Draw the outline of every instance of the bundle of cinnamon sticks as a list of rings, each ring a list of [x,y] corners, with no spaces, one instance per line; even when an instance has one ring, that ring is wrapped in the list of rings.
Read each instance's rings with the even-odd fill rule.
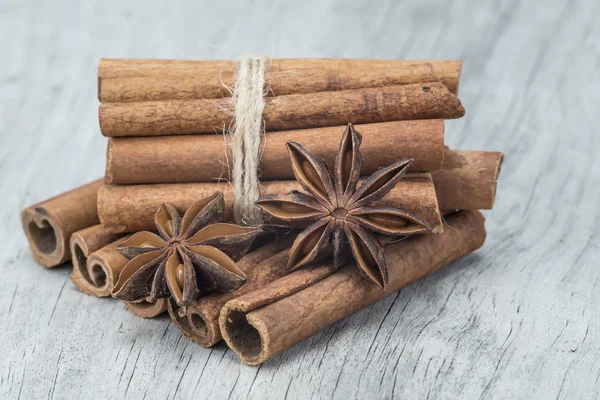
[[[293,237],[279,236],[264,240],[237,263],[248,279],[237,291],[202,297],[182,316],[175,303],[165,298],[154,303],[126,303],[128,309],[141,317],[153,317],[167,310],[184,335],[205,348],[224,339],[246,364],[260,364],[320,330],[481,247],[485,238],[484,218],[478,210],[493,208],[503,154],[498,152],[452,150],[444,146],[444,119],[460,118],[466,113],[457,96],[462,65],[460,61],[413,61],[329,59],[271,59],[265,74],[266,96],[263,116],[266,132],[262,139],[259,173],[262,194],[281,194],[300,189],[290,164],[286,141],[298,142],[332,169],[342,132],[349,121],[362,134],[363,174],[367,176],[403,157],[415,160],[409,172],[382,201],[422,216],[433,232],[385,245],[385,256],[390,268],[390,286],[384,291],[367,282],[350,266],[337,270],[327,262],[288,274],[284,273]],[[49,268],[72,259],[74,269],[71,278],[84,293],[102,297],[110,295],[127,260],[116,249],[132,233],[142,230],[154,230],[154,215],[161,204],[169,203],[182,212],[197,200],[220,190],[224,193],[226,219],[231,217],[235,193],[229,183],[231,153],[223,133],[233,120],[231,90],[237,64],[231,61],[205,61],[102,59],[98,71],[99,124],[103,135],[109,137],[104,182],[98,181],[25,209],[22,214],[23,226],[37,261]]]

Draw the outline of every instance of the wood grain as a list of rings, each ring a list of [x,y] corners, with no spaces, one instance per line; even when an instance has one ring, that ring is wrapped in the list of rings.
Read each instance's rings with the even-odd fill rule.
[[[7,54],[0,66],[0,201],[1,241],[6,244],[0,255],[4,286],[0,292],[0,398],[200,398],[369,398],[530,398],[591,399],[600,391],[600,270],[597,263],[600,258],[600,143],[596,115],[600,107],[598,69],[600,62],[600,3],[581,0],[549,2],[440,0],[389,2],[326,0],[288,3],[240,2],[235,9],[224,2],[191,2],[166,4],[155,1],[8,1],[0,5],[1,54]],[[488,237],[484,247],[475,254],[342,321],[259,367],[245,367],[223,344],[206,350],[183,338],[166,316],[146,321],[129,313],[121,302],[85,296],[70,283],[68,266],[47,271],[35,263],[21,230],[18,212],[23,208],[103,175],[106,142],[97,129],[96,66],[100,57],[142,57],[228,59],[250,52],[276,57],[319,57],[439,59],[464,59],[459,95],[468,113],[463,119],[446,122],[446,142],[454,149],[502,151],[506,154],[494,210],[486,213]]]

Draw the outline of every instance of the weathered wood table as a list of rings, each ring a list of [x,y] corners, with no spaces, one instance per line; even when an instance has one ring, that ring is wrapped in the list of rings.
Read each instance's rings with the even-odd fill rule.
[[[352,398],[594,398],[600,391],[600,136],[597,117],[600,112],[600,1],[410,1],[301,1],[286,5],[267,2],[204,2],[4,0],[0,6],[0,213],[2,250],[0,254],[0,399],[62,398]],[[49,271],[37,266],[28,250],[18,217],[20,208],[103,175],[105,139],[100,135],[97,122],[96,69],[99,57],[231,58],[246,52],[282,57],[457,58],[465,60],[460,95],[468,113],[464,119],[447,123],[447,142],[455,148],[501,150],[507,153],[496,208],[487,214],[489,237],[481,251],[339,323],[258,368],[244,366],[224,344],[204,350],[183,338],[167,317],[148,321],[129,315],[120,302],[89,297],[77,291],[68,278],[70,265]]]

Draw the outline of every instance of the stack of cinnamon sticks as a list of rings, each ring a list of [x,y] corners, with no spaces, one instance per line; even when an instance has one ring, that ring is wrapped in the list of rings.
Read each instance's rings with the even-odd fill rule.
[[[211,346],[223,338],[245,363],[258,364],[346,316],[481,247],[486,234],[479,209],[492,209],[503,155],[497,152],[451,150],[444,146],[444,119],[460,118],[466,113],[457,96],[462,64],[458,61],[398,61],[319,59],[282,59],[270,61],[265,76],[267,95],[263,117],[265,126],[259,170],[262,194],[281,194],[300,188],[294,178],[285,143],[293,139],[332,167],[345,125],[351,121],[362,135],[363,175],[369,175],[401,158],[414,158],[410,173],[383,199],[391,204],[424,216],[434,233],[413,237],[384,247],[390,270],[390,290],[385,292],[365,282],[355,269],[346,267],[338,271],[325,264],[283,276],[291,238],[264,242],[239,262],[239,268],[247,275],[247,283],[235,292],[204,297],[182,317],[168,300],[151,303],[126,303],[131,312],[150,318],[168,309],[173,319],[184,335],[203,346]],[[218,190],[224,192],[227,218],[231,217],[234,193],[229,183],[231,153],[223,134],[233,120],[231,93],[236,65],[230,61],[201,61],[102,59],[98,74],[99,121],[102,134],[109,137],[104,182],[97,182],[28,208],[23,213],[23,225],[37,259],[48,268],[73,258],[73,282],[86,293],[97,296],[109,296],[126,261],[115,249],[132,232],[154,229],[154,215],[160,204],[169,203],[180,211]],[[71,211],[86,198],[78,213]],[[444,215],[452,229],[444,229]]]

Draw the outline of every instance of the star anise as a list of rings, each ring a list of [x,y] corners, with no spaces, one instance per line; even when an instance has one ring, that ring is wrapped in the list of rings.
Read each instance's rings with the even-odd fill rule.
[[[400,236],[431,230],[424,220],[403,210],[374,204],[392,190],[411,165],[413,159],[402,159],[387,167],[379,170],[361,182],[360,175],[363,159],[360,149],[362,137],[354,128],[352,124],[348,124],[341,141],[335,161],[335,168],[332,176],[323,160],[314,157],[296,141],[287,143],[294,175],[306,193],[293,191],[285,195],[269,195],[258,200],[256,204],[273,217],[277,224],[288,226],[308,226],[297,238],[290,252],[288,270],[293,271],[321,259],[333,247],[333,262],[336,267],[342,266],[344,248],[349,243],[352,253],[361,272],[380,287],[386,289],[388,277],[383,250],[377,235]]]
[[[145,231],[136,233],[119,247],[118,251],[130,260],[123,269],[113,292],[114,297],[133,302],[145,300],[153,302],[160,298],[172,297],[183,310],[200,296],[213,292],[227,292],[235,290],[245,283],[246,277],[237,267],[235,261],[245,254],[255,238],[262,232],[259,228],[241,226],[219,222],[223,219],[224,201],[222,192],[217,192],[212,195],[197,202],[188,208],[182,218],[172,205],[165,204],[160,207],[155,216],[155,224],[159,235]]]

